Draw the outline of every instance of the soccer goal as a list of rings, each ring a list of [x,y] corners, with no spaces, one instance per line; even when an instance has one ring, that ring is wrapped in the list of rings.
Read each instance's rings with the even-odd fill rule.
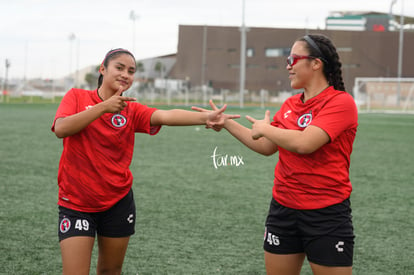
[[[399,78],[357,77],[355,80],[353,91],[355,100],[359,111],[378,112],[407,112],[414,113],[414,78]]]

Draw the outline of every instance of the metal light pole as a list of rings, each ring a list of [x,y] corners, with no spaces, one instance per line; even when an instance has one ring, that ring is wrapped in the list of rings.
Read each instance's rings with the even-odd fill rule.
[[[134,10],[131,10],[129,15],[129,19],[132,20],[132,25],[133,23],[132,28],[133,35],[132,42],[132,48],[133,54],[137,54],[135,52],[136,49],[135,48],[135,33],[136,25],[135,23],[138,18],[139,18],[139,16],[135,14]]]
[[[78,36],[77,42],[76,59],[76,79],[75,84],[76,84],[75,86],[79,88],[79,67],[80,51],[80,39]]]
[[[389,15],[389,19],[392,23],[394,20],[395,22],[393,13],[392,11],[393,7],[397,1],[398,0],[392,0],[390,7]]]
[[[203,105],[207,105],[207,87],[205,83],[205,75],[206,63],[206,59],[207,39],[207,27],[208,26],[204,25],[203,32],[202,52],[201,79],[201,85],[203,97]]]
[[[401,8],[400,25],[399,42],[398,61],[398,74],[397,72],[398,80],[397,100],[397,106],[400,106],[401,92],[401,80],[402,72],[403,52],[403,47],[404,27],[404,0],[401,0]]]
[[[27,77],[27,71],[28,55],[28,41],[26,41],[25,44],[25,48],[24,53],[25,51],[24,58],[24,76],[23,80],[25,86],[26,83]]]
[[[205,83],[205,77],[206,61],[206,57],[207,39],[207,27],[208,26],[204,25],[203,29],[203,33],[202,50],[201,75],[201,86],[204,87]]]
[[[398,56],[398,62],[397,77],[398,81],[397,88],[397,106],[401,105],[400,104],[401,92],[401,80],[402,72],[403,52],[403,43],[404,29],[403,31],[404,23],[404,0],[401,0],[401,13],[400,17],[399,34]],[[398,0],[392,0],[390,7],[390,11],[389,14],[390,20],[395,21],[394,16],[392,10],[393,7],[397,1]]]
[[[10,65],[11,65],[9,60],[7,58],[5,61],[5,76],[3,90],[2,94],[3,100],[2,99],[3,103],[6,96],[7,98],[8,94],[8,90],[7,92],[8,86],[8,72]]]
[[[246,70],[246,37],[245,16],[245,0],[242,0],[242,22],[240,30],[241,32],[241,36],[240,57],[240,108],[243,108],[244,102],[245,79]]]
[[[68,38],[69,40],[70,45],[69,62],[69,79],[72,79],[72,75],[71,77],[72,71],[72,65],[73,49],[73,42],[76,38],[75,34],[73,33],[71,33]]]

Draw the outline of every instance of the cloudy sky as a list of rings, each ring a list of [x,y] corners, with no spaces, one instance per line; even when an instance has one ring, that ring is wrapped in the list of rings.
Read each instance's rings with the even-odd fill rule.
[[[210,25],[239,26],[242,21],[242,0],[210,0],[206,1],[190,0],[30,0],[0,0],[0,78],[5,77],[5,59],[9,60],[11,64],[9,71],[9,78],[35,77],[56,78],[90,65],[99,64],[108,50],[121,47],[131,50],[137,59],[147,58],[176,52],[178,40],[178,25]],[[245,22],[247,26],[254,27],[289,28],[325,28],[325,18],[330,12],[340,10],[389,12],[393,0],[311,0],[245,0]],[[393,13],[414,17],[414,0],[398,0],[393,6]],[[130,18],[131,10],[135,15],[135,21]]]

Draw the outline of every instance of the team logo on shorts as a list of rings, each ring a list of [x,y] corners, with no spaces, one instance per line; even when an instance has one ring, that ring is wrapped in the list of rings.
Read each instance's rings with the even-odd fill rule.
[[[308,113],[303,115],[299,117],[298,121],[297,122],[298,126],[302,128],[305,128],[306,127],[311,123],[312,119],[312,112],[310,112]]]
[[[127,121],[126,117],[120,114],[114,114],[111,119],[112,124],[114,127],[118,127],[118,128],[123,126],[125,125]]]
[[[64,218],[61,222],[60,225],[60,229],[61,233],[65,233],[68,232],[71,226],[71,223],[69,219],[68,218]]]

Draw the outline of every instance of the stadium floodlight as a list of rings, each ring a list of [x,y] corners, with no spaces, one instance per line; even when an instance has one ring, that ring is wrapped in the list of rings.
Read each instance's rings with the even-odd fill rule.
[[[139,17],[135,12],[134,10],[131,10],[129,15],[129,19],[132,20],[133,25],[132,26],[132,48],[133,54],[137,54],[135,52],[135,33],[136,25],[135,23],[136,21]]]
[[[2,98],[1,102],[4,102],[5,100],[5,96],[8,95],[8,90],[7,92],[8,86],[7,88],[8,82],[8,71],[11,64],[8,58],[7,60],[6,58],[5,63],[5,76],[3,84],[3,90],[1,94],[1,98]]]
[[[72,73],[72,65],[73,49],[73,42],[76,38],[76,35],[74,33],[70,33],[68,37],[70,49],[69,56],[69,78],[72,79],[71,75]]]
[[[397,1],[398,0],[392,0],[391,3],[390,7],[389,16],[390,24],[391,22],[394,26],[395,24],[394,20],[395,22],[395,20],[392,9],[393,9],[393,7]]]
[[[5,63],[5,73],[4,86],[3,90],[6,94],[7,92],[8,86],[7,88],[8,82],[8,71],[11,64],[8,58],[7,60],[6,58]]]

